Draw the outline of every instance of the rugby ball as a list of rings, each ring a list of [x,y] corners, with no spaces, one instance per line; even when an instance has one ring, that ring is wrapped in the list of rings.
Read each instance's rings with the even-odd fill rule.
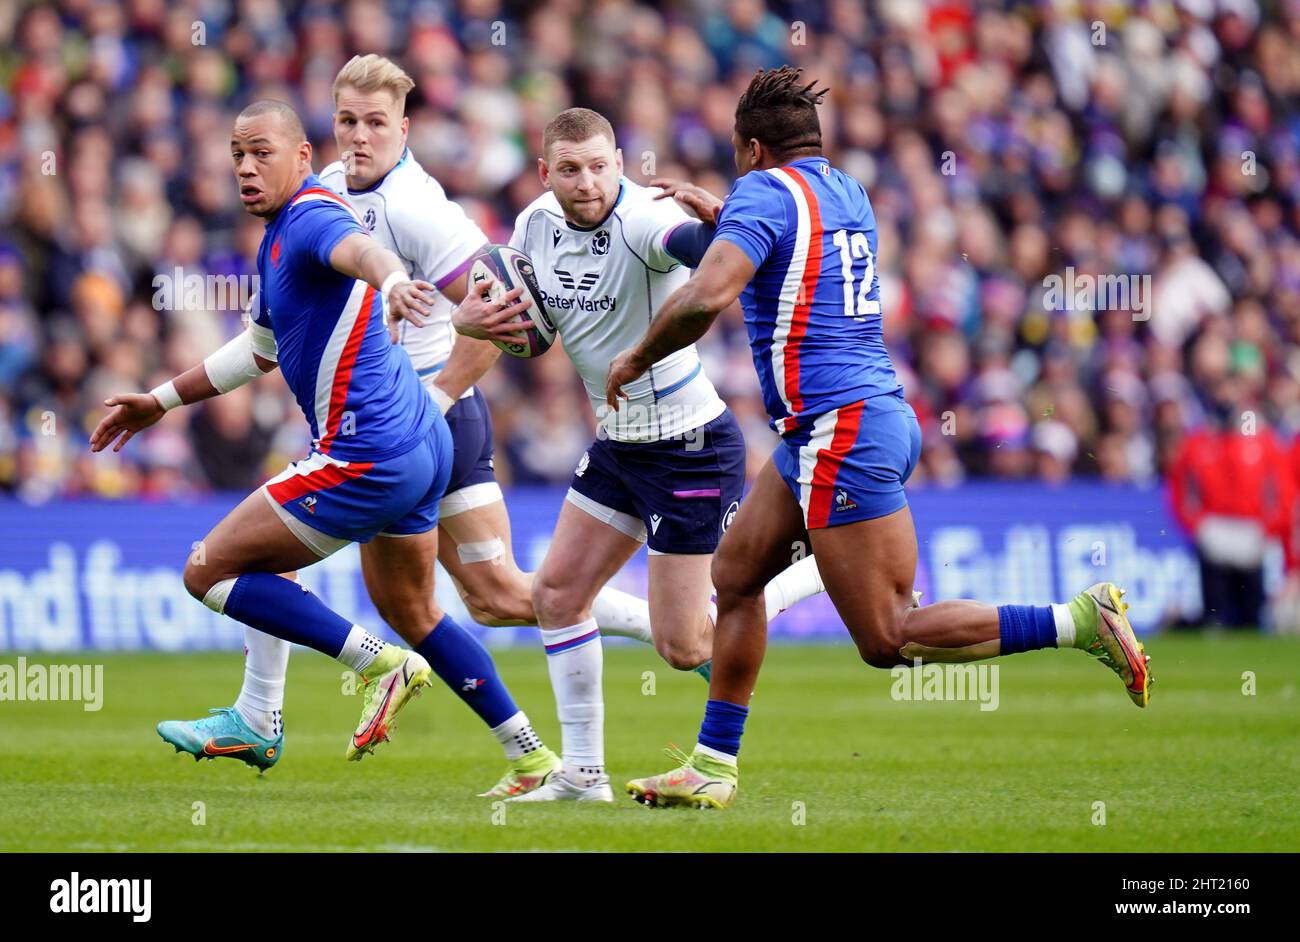
[[[468,274],[471,291],[486,283],[490,285],[489,297],[496,300],[509,291],[519,287],[524,289],[521,299],[531,299],[532,303],[521,319],[532,323],[536,329],[517,335],[518,340],[492,340],[495,345],[509,355],[522,358],[536,357],[546,352],[555,340],[556,328],[545,308],[532,261],[523,253],[506,245],[488,245],[472,259]]]

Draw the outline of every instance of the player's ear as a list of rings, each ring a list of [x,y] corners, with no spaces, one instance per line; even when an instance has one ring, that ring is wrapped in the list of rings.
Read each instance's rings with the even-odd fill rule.
[[[615,164],[618,170],[620,178],[623,174],[624,166],[623,153],[621,148],[616,148],[615,153]]]
[[[409,116],[404,115],[401,120],[400,127],[403,143],[405,144],[409,131]]]
[[[549,179],[549,169],[544,158],[539,157],[537,164],[539,178],[543,186],[547,189],[551,189],[551,185]]]
[[[312,165],[312,154],[313,150],[310,141],[304,140],[299,145],[299,157],[301,162],[310,170]]]

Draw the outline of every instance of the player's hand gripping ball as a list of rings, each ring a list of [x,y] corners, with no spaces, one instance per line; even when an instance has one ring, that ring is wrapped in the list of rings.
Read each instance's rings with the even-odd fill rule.
[[[520,300],[531,302],[525,311],[517,317],[491,325],[481,324],[496,335],[486,337],[508,355],[523,358],[539,356],[547,351],[555,341],[556,329],[546,310],[532,261],[524,253],[505,245],[488,245],[473,258],[469,272],[469,292],[480,294],[486,284],[488,300],[499,305],[503,296],[515,289],[522,289]],[[508,333],[492,331],[492,327],[503,328],[515,324],[526,324],[530,329]]]

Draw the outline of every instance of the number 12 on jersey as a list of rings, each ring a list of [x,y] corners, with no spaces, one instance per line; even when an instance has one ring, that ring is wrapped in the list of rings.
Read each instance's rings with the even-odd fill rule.
[[[842,228],[833,234],[833,243],[839,248],[844,282],[844,314],[849,317],[863,317],[882,314],[881,301],[869,298],[875,278],[874,261],[866,234],[857,230],[851,234]],[[855,259],[865,259],[865,268],[856,297],[856,308],[854,301],[854,279],[853,267]]]

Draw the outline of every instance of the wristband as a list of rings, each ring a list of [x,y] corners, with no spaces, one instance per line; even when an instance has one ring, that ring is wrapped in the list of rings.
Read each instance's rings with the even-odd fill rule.
[[[451,407],[455,404],[455,400],[445,391],[436,385],[432,385],[429,387],[431,395],[445,417]]]
[[[160,404],[165,412],[184,404],[175,386],[174,380],[170,380],[150,391]]]
[[[381,295],[386,306],[388,297],[391,290],[395,285],[411,281],[409,276],[403,269],[399,269],[392,272],[384,281],[381,287]]]

